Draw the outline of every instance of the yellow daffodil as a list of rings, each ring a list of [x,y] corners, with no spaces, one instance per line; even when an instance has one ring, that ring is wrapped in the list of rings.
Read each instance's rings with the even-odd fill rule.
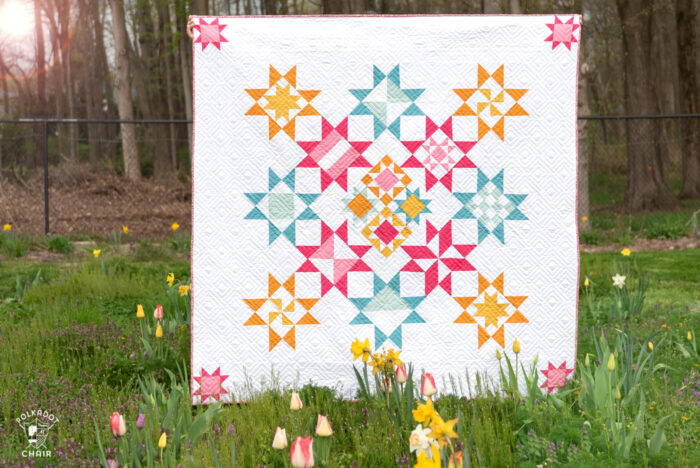
[[[160,449],[164,449],[166,447],[167,443],[167,436],[165,432],[163,432],[160,437],[160,438],[158,442],[158,446]]]
[[[99,258],[101,251],[100,249],[94,249],[93,251],[93,255],[95,259]]]
[[[380,371],[384,368],[384,356],[381,354],[374,353],[371,360],[370,361],[370,366],[372,367],[372,371],[373,375]]]
[[[435,414],[430,425],[432,431],[429,435],[429,437],[437,439],[440,446],[444,446],[446,443],[446,438],[457,438],[458,436],[454,429],[454,427],[458,421],[457,418],[446,421],[443,421],[441,417],[437,414]]]
[[[145,317],[144,309],[142,305],[140,304],[138,305],[137,306],[137,312],[136,314],[137,318],[141,319]]]
[[[440,453],[438,447],[434,445],[432,445],[430,458],[425,451],[421,451],[417,456],[417,462],[413,468],[441,468]]]
[[[179,292],[180,296],[184,296],[188,294],[190,290],[190,285],[180,285],[179,288]]]
[[[515,354],[519,354],[521,349],[521,347],[520,342],[516,339],[513,343],[512,349]]]
[[[366,363],[370,357],[371,352],[369,339],[367,337],[363,343],[360,339],[356,339],[351,345],[351,352],[353,356],[353,360],[355,360],[362,356],[362,361]]]
[[[461,467],[463,466],[463,452],[460,450],[451,455],[449,459],[449,463],[448,468],[456,468],[456,466]]]
[[[615,358],[614,353],[611,353],[607,364],[607,367],[610,372],[613,372],[615,369]]]
[[[160,339],[161,338],[163,337],[163,330],[161,325],[159,323],[158,325],[155,332],[155,337]]]
[[[418,404],[417,409],[412,410],[413,415],[414,419],[417,423],[421,423],[427,425],[436,414],[433,404],[430,398],[428,398],[425,404]]]
[[[624,256],[630,256],[631,254],[631,252],[629,248],[623,248],[620,253]]]
[[[587,276],[584,280],[584,287],[588,288],[590,284],[589,279]]]
[[[688,417],[684,416],[683,416],[680,418],[684,421],[688,421],[689,419]]]
[[[129,233],[129,229],[128,226],[124,225],[122,228],[122,230],[124,234],[128,234]]]
[[[587,222],[588,221],[588,217],[586,216],[582,216],[581,220],[584,222]]]
[[[8,223],[7,223],[3,225],[3,231],[6,232],[11,231],[12,229],[12,225]]]
[[[399,359],[399,353],[400,355],[401,351],[395,351],[394,349],[390,349],[386,352],[385,359],[386,361],[391,362],[393,365],[400,366],[404,363]]]
[[[171,229],[174,231],[177,231],[179,228],[180,227],[178,223],[177,224],[176,222],[171,225]]]
[[[166,281],[169,286],[172,286],[174,282],[175,278],[174,273],[170,272],[172,273],[168,273],[166,277]]]

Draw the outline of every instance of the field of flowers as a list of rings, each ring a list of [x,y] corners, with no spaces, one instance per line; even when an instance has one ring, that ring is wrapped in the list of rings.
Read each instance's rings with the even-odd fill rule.
[[[581,256],[578,364],[575,376],[562,387],[543,385],[545,378],[538,370],[521,365],[517,354],[529,343],[518,343],[491,358],[500,362],[502,391],[495,391],[486,379],[469,382],[474,398],[466,398],[450,376],[420,374],[394,349],[373,350],[363,335],[348,345],[347,365],[355,367],[359,390],[354,401],[342,401],[331,388],[300,384],[295,388],[274,387],[262,391],[251,381],[249,390],[257,396],[244,404],[191,407],[189,395],[189,237],[174,226],[172,235],[163,241],[131,240],[127,228],[111,237],[77,245],[59,236],[46,240],[29,239],[7,227],[0,235],[0,466],[116,466],[363,467],[654,466],[700,467],[700,310],[700,249],[658,252],[619,252]],[[45,444],[49,457],[23,458],[28,440],[19,416],[40,408],[55,416]],[[33,259],[41,251],[52,255],[40,261]]]

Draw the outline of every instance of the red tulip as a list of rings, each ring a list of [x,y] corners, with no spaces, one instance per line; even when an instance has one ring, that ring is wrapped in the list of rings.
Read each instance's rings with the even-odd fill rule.
[[[118,412],[114,412],[111,416],[110,421],[110,428],[112,432],[115,437],[119,436],[123,436],[126,432],[126,427],[124,418]]]
[[[158,304],[155,309],[154,312],[154,318],[158,320],[161,320],[163,317],[163,310],[162,305]]]

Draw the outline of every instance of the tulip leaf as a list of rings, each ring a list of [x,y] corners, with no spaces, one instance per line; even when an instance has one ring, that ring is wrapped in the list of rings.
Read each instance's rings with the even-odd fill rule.
[[[209,406],[207,410],[197,416],[193,421],[189,428],[188,439],[194,444],[204,435],[215,416],[222,406],[220,401]]]
[[[658,454],[661,449],[666,441],[666,437],[664,431],[664,427],[672,415],[667,415],[660,420],[657,425],[655,432],[652,437],[648,442],[650,454],[654,455]]]

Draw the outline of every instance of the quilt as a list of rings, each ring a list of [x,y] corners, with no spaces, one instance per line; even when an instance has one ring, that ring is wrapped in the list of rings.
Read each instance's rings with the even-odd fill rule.
[[[576,198],[577,152],[577,71],[580,35],[580,16],[460,16],[200,17],[195,19],[192,281],[192,404],[246,400],[254,390],[297,387],[310,383],[331,387],[350,399],[357,391],[349,345],[356,339],[369,338],[373,350],[399,350],[401,359],[435,376],[442,392],[469,394],[477,373],[497,387],[499,379],[497,352],[512,354],[517,339],[520,360],[526,367],[536,364],[543,390],[552,392],[573,375],[576,354],[578,265]]]

